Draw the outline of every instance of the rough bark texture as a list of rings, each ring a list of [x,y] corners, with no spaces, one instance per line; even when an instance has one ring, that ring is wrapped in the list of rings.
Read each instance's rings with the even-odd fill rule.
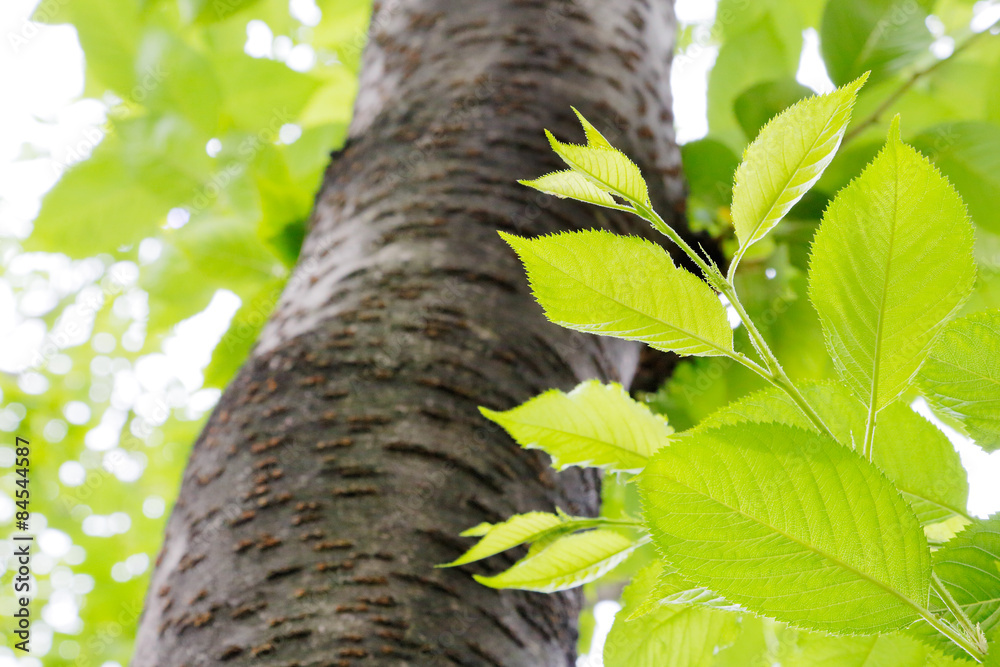
[[[658,208],[669,215],[682,202],[679,155],[673,142],[668,77],[675,26],[668,0],[480,0],[399,0],[376,5],[349,142],[328,170],[299,265],[254,353],[224,395],[193,450],[151,586],[133,663],[136,667],[215,664],[305,666],[377,665],[572,665],[580,596],[491,591],[473,582],[471,572],[494,572],[513,561],[508,555],[458,569],[434,569],[432,565],[454,559],[471,542],[455,535],[471,525],[538,508],[584,514],[597,511],[599,482],[593,471],[552,472],[541,455],[523,451],[476,413],[478,404],[504,410],[552,386],[566,389],[588,376],[630,382],[639,356],[637,347],[609,339],[580,336],[546,323],[529,293],[515,256],[496,235],[497,228],[528,235],[599,226],[625,232],[648,233],[637,220],[541,195],[513,182],[559,168],[541,132],[546,126],[565,139],[583,139],[569,105],[578,107],[642,166]]]

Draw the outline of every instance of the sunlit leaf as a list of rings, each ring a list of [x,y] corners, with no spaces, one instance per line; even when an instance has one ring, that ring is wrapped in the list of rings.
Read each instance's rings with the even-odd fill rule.
[[[942,327],[971,293],[976,268],[972,258],[973,233],[961,198],[929,161],[900,140],[898,118],[890,131],[887,144],[868,168],[835,198],[827,210],[812,247],[809,294],[823,324],[829,350],[843,379],[874,412],[883,409],[908,387]]]
[[[524,447],[542,449],[552,457],[552,465],[558,469],[576,465],[602,467],[617,471],[639,471],[654,452],[666,444],[672,430],[663,418],[652,414],[646,406],[631,399],[621,385],[586,381],[567,394],[557,390],[550,390],[513,409],[501,412],[481,408],[481,412],[488,418],[504,427],[516,441]]]
[[[735,639],[737,631],[737,621],[734,615],[709,609],[678,605],[660,607],[638,618],[632,618],[633,613],[657,584],[663,568],[661,563],[653,562],[634,576],[632,581],[625,589],[622,596],[623,608],[618,613],[604,646],[604,661],[606,665],[619,665],[633,667],[709,667],[716,653]]]
[[[559,538],[527,556],[506,571],[491,577],[473,575],[477,582],[492,588],[512,588],[549,593],[573,588],[596,580],[617,566],[631,554],[639,544],[621,534],[610,530],[598,529]]]
[[[659,551],[685,580],[703,586],[752,611],[802,626],[834,633],[878,633],[902,628],[921,616],[917,610],[929,594],[930,556],[924,535],[911,509],[876,468],[856,453],[820,435],[779,424],[743,424],[710,430],[660,450],[639,478],[646,520]]]
[[[516,251],[525,265],[534,294],[550,320],[562,326],[580,331],[641,341],[661,350],[671,350],[681,354],[712,356],[730,354],[732,350],[732,334],[723,306],[707,284],[685,270],[677,267],[663,249],[642,238],[619,236],[602,231],[584,231],[527,239],[504,233],[500,234]]]
[[[920,373],[920,386],[932,403],[945,413],[959,420],[980,446],[990,452],[1000,448],[1000,312],[992,311],[974,314],[952,322],[945,330]]]

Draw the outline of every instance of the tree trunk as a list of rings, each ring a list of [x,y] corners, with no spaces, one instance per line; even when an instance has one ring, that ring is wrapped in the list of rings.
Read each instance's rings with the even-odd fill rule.
[[[505,410],[552,386],[567,389],[588,377],[630,382],[639,356],[636,345],[576,334],[544,322],[514,255],[496,235],[497,228],[528,236],[597,226],[646,235],[643,223],[612,212],[543,196],[514,182],[560,168],[541,132],[545,126],[562,138],[583,139],[569,105],[575,105],[643,168],[656,206],[670,217],[683,203],[679,153],[673,141],[668,75],[676,27],[668,0],[480,0],[392,0],[376,4],[349,141],[327,171],[298,266],[255,350],[225,393],[195,445],[151,584],[133,662],[137,667],[217,664],[316,667],[360,665],[572,665],[580,594],[547,595],[486,589],[470,578],[473,572],[494,572],[513,561],[508,555],[457,569],[433,569],[470,546],[457,532],[483,521],[498,522],[512,513],[559,508],[584,515],[598,510],[599,481],[593,471],[552,472],[542,455],[522,450],[476,412],[479,405]]]

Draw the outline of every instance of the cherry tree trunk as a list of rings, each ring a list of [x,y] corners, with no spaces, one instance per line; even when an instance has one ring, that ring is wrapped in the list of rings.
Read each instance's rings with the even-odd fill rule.
[[[327,169],[298,266],[250,358],[227,389],[194,447],[151,583],[133,661],[134,666],[263,665],[298,667],[369,665],[572,666],[581,598],[577,592],[553,595],[491,590],[474,582],[471,573],[492,573],[512,563],[517,553],[451,570],[433,566],[454,559],[472,542],[456,535],[469,526],[534,509],[590,515],[598,510],[599,480],[592,470],[554,473],[541,453],[524,451],[478,414],[477,405],[505,410],[550,387],[568,389],[587,377],[630,383],[640,355],[637,346],[611,339],[578,335],[545,322],[514,255],[496,234],[497,229],[530,236],[597,226],[635,235],[651,233],[635,218],[542,195],[514,182],[561,168],[544,139],[543,127],[567,141],[584,139],[569,106],[576,106],[642,167],[654,202],[669,220],[684,203],[679,154],[673,139],[669,74],[676,25],[669,0],[390,0],[375,5],[349,140]]]

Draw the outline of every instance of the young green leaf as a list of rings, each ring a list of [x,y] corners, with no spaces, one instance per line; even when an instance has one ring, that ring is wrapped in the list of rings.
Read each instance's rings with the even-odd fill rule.
[[[649,206],[645,183],[636,166],[622,153],[613,147],[601,133],[577,110],[573,108],[586,134],[587,146],[581,146],[559,143],[550,132],[546,133],[554,149],[573,169],[551,173],[533,180],[519,180],[521,184],[561,198],[569,198],[613,209],[631,211],[633,207],[617,202],[612,193],[627,200]]]
[[[493,525],[489,524],[481,524],[462,533],[466,537],[483,537],[480,541],[459,558],[444,567],[450,567],[476,561],[496,554],[524,543],[534,541],[564,522],[562,518],[554,514],[542,512],[532,512],[525,514],[515,515],[503,523]]]
[[[610,208],[621,209],[628,208],[617,203],[609,193],[595,185],[591,180],[579,173],[571,170],[564,170],[551,173],[533,180],[522,180],[518,182],[545,193],[562,198],[569,198]]]
[[[623,609],[619,611],[604,646],[604,664],[611,666],[648,667],[710,667],[717,651],[735,640],[738,631],[737,616],[705,608],[677,605],[658,608],[640,617],[635,617],[633,612],[649,595],[654,587],[662,587],[659,583],[663,566],[658,562],[653,562],[635,575],[622,594]]]
[[[549,593],[573,588],[596,580],[614,568],[628,557],[640,544],[612,530],[598,529],[561,537],[534,551],[507,570],[497,575],[489,577],[474,575],[477,582],[492,588],[511,588]]]
[[[614,148],[597,128],[586,119],[575,107],[571,107],[581,124],[585,132],[588,147],[600,147],[612,149]]]
[[[912,511],[884,476],[856,453],[819,434],[779,424],[739,424],[710,430],[660,450],[639,477],[646,520],[659,551],[690,583],[703,586],[752,611],[804,627],[835,633],[878,633],[902,628],[921,616],[928,594],[931,561],[925,537]]]
[[[860,176],[840,192],[827,209],[812,247],[809,294],[821,320],[829,351],[844,380],[875,413],[893,401],[909,385],[939,331],[969,295],[976,275],[972,256],[973,230],[959,195],[925,158],[900,140],[898,117],[893,123],[886,146]]]
[[[967,506],[969,488],[965,470],[953,445],[941,431],[901,401],[887,407],[879,416],[874,436],[875,442],[873,462],[888,476],[910,504],[922,525],[944,521],[956,516],[968,519]]]
[[[771,120],[746,150],[743,161],[736,173],[731,214],[740,245],[731,265],[730,274],[749,247],[767,234],[802,197],[819,178],[836,153],[850,118],[857,92],[868,77],[862,76],[853,82],[826,95],[812,97],[798,102]]]
[[[582,146],[560,142],[546,129],[546,134],[553,149],[573,170],[585,176],[601,189],[623,198],[633,204],[647,208],[651,206],[646,185],[638,167],[622,152],[614,148],[577,112],[584,126],[589,142],[587,146]]]
[[[985,450],[994,451],[1000,447],[1000,310],[977,313],[954,321],[946,327],[919,374],[919,386],[932,404],[944,413],[960,421],[973,439]]]
[[[716,356],[733,354],[732,335],[724,307],[709,286],[684,269],[676,267],[668,254],[659,246],[640,238],[615,235],[601,230],[587,230],[528,239],[501,232],[501,236],[518,254],[525,266],[535,296],[551,321],[574,330],[644,342],[657,349],[688,355]]]
[[[568,394],[557,390],[550,390],[511,410],[500,412],[479,408],[483,415],[500,425],[523,447],[544,450],[552,457],[552,464],[557,470],[573,465],[602,467],[615,471],[636,472],[644,467],[649,456],[666,444],[672,431],[665,419],[652,413],[646,406],[632,399],[620,384],[605,385],[592,379],[580,384]]]

